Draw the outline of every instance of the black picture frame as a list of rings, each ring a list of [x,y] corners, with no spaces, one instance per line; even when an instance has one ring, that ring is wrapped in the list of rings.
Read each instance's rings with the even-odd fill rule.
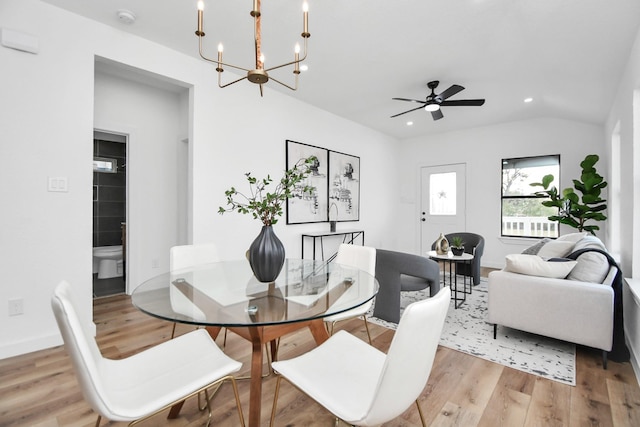
[[[329,208],[328,221],[335,221],[344,222],[351,221],[359,221],[360,195],[360,182],[361,176],[360,161],[360,157],[333,151],[329,151],[329,188],[328,192],[329,202]]]
[[[319,160],[312,167],[312,173],[293,191],[293,195],[287,199],[286,220],[287,224],[298,224],[324,222],[328,222],[328,166],[329,150],[319,147],[290,140],[286,140],[286,169],[293,168],[299,160],[314,156]],[[301,190],[306,186],[314,187],[312,191],[306,193]]]

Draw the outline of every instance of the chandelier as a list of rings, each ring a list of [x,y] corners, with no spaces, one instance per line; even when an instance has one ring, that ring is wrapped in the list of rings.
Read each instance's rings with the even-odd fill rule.
[[[300,57],[300,45],[296,44],[294,52],[294,60],[289,62],[267,68],[265,68],[265,61],[261,50],[262,46],[261,31],[261,10],[260,6],[261,0],[253,0],[253,9],[250,13],[254,20],[255,68],[251,69],[230,64],[223,62],[223,46],[221,42],[218,46],[218,52],[216,60],[206,57],[203,53],[203,37],[205,36],[203,24],[204,6],[204,0],[199,0],[197,4],[198,16],[197,31],[194,33],[198,36],[199,42],[199,54],[205,60],[216,64],[216,70],[218,73],[218,84],[221,89],[246,79],[250,82],[260,85],[260,95],[263,96],[263,85],[270,80],[272,80],[285,87],[295,91],[298,87],[298,76],[300,73],[300,63],[306,59],[307,55],[307,41],[310,36],[308,29],[308,7],[307,3],[303,3],[303,31],[301,35],[304,41],[304,52],[302,57]],[[291,86],[276,79],[267,73],[271,71],[292,65],[294,66],[293,73],[295,76],[295,84]],[[246,76],[222,85],[222,79],[223,67],[229,67],[246,72]]]

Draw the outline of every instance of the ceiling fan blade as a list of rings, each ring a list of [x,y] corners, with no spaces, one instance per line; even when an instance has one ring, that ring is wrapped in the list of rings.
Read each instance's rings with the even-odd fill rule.
[[[440,106],[482,106],[486,100],[482,99],[471,99],[469,100],[458,100],[444,101],[440,103]]]
[[[465,88],[459,85],[454,84],[450,87],[438,95],[442,100],[445,100],[450,97],[456,94],[465,89]]]
[[[423,107],[425,106],[422,106],[415,108],[392,116],[390,117],[392,118],[408,113],[414,111],[425,108]]]
[[[433,120],[438,120],[443,118],[443,114],[441,110],[442,109],[437,109],[439,110],[433,111],[431,113]]]
[[[392,100],[397,100],[413,102],[419,103],[426,104],[426,101],[417,100],[413,99],[401,98],[392,98]]]

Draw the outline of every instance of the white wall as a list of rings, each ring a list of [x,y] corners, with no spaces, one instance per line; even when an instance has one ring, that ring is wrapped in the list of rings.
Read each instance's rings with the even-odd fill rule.
[[[640,273],[640,203],[640,31],[636,38],[628,63],[624,70],[615,100],[612,106],[605,128],[609,143],[607,149],[611,150],[610,139],[614,133],[619,132],[621,163],[610,168],[619,168],[621,190],[620,211],[617,216],[621,217],[621,223],[618,228],[622,234],[618,237],[621,243],[621,269],[626,277],[638,278]],[[640,305],[631,295],[625,284],[624,304],[625,308],[625,333],[631,354],[631,361],[638,379],[640,377],[640,328],[637,321],[640,317]]]
[[[259,230],[260,225],[249,217],[234,214],[218,215],[216,210],[224,201],[224,188],[242,185],[244,172],[251,171],[258,175],[277,174],[284,169],[285,139],[291,139],[360,156],[362,169],[361,222],[340,224],[339,228],[364,228],[367,233],[367,244],[394,248],[396,236],[392,231],[398,184],[396,140],[350,122],[267,89],[264,98],[259,97],[257,87],[246,83],[222,90],[217,88],[210,64],[34,0],[3,0],[0,4],[0,27],[26,32],[39,37],[41,53],[34,55],[0,47],[1,78],[0,83],[0,126],[2,130],[0,156],[3,160],[1,196],[4,203],[0,213],[0,259],[2,263],[4,285],[0,289],[0,359],[62,343],[48,303],[53,289],[62,278],[70,281],[78,298],[81,316],[89,325],[92,314],[91,292],[92,184],[92,139],[94,124],[94,63],[96,56],[118,62],[165,77],[189,89],[188,137],[191,145],[192,169],[191,183],[193,215],[190,232],[195,243],[214,240],[224,245],[227,258],[240,258]],[[286,226],[284,219],[275,227],[290,256],[300,256],[300,232],[328,228],[328,224]],[[146,266],[169,249],[158,246],[138,253],[139,265],[129,265],[131,280],[142,281],[156,272]],[[63,176],[69,179],[69,192],[51,194],[45,190],[48,176]],[[7,300],[24,297],[25,314],[9,318]],[[162,224],[155,224],[148,218],[155,233],[164,234]],[[125,122],[135,131],[139,125],[114,116],[113,120]],[[95,111],[100,114],[99,98]],[[168,246],[170,238],[160,243]]]
[[[607,162],[604,153],[604,133],[602,127],[577,122],[555,119],[536,119],[458,131],[401,141],[401,150],[401,208],[402,218],[398,223],[401,228],[398,233],[403,237],[401,247],[407,251],[419,252],[420,225],[419,218],[420,202],[418,180],[420,167],[454,163],[467,163],[466,207],[467,219],[467,231],[477,233],[485,237],[485,249],[482,261],[483,266],[499,268],[504,267],[504,256],[510,253],[519,252],[532,243],[529,239],[500,238],[501,159],[507,158],[554,154],[561,154],[561,177],[560,188],[572,186],[571,180],[579,175],[581,171],[579,164],[587,154],[598,154],[601,159],[595,167],[605,177],[607,173]]]

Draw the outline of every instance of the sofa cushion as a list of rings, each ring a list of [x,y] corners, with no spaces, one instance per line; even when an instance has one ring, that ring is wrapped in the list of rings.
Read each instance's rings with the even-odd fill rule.
[[[569,241],[561,241],[555,240],[547,243],[543,246],[539,250],[537,255],[545,259],[552,258],[560,258],[564,257],[572,252],[576,243]]]
[[[550,262],[543,260],[540,256],[524,254],[512,254],[506,256],[506,264],[505,271],[534,276],[554,278],[558,278],[562,279],[566,277],[576,265],[578,261],[555,262],[557,261]]]
[[[577,258],[577,265],[568,276],[567,279],[593,283],[602,283],[607,276],[610,268],[607,258],[602,254],[594,252],[588,252],[581,255]],[[592,248],[598,249],[606,251],[604,244],[596,236],[588,235],[577,242],[572,252],[577,251],[581,249]]]
[[[552,240],[548,238],[544,238],[535,244],[529,247],[522,251],[522,254],[535,255],[537,255],[541,248],[546,244]]]
[[[556,241],[570,241],[576,243],[589,234],[586,232],[575,232],[577,233],[572,233],[564,235],[561,236],[556,239]]]

